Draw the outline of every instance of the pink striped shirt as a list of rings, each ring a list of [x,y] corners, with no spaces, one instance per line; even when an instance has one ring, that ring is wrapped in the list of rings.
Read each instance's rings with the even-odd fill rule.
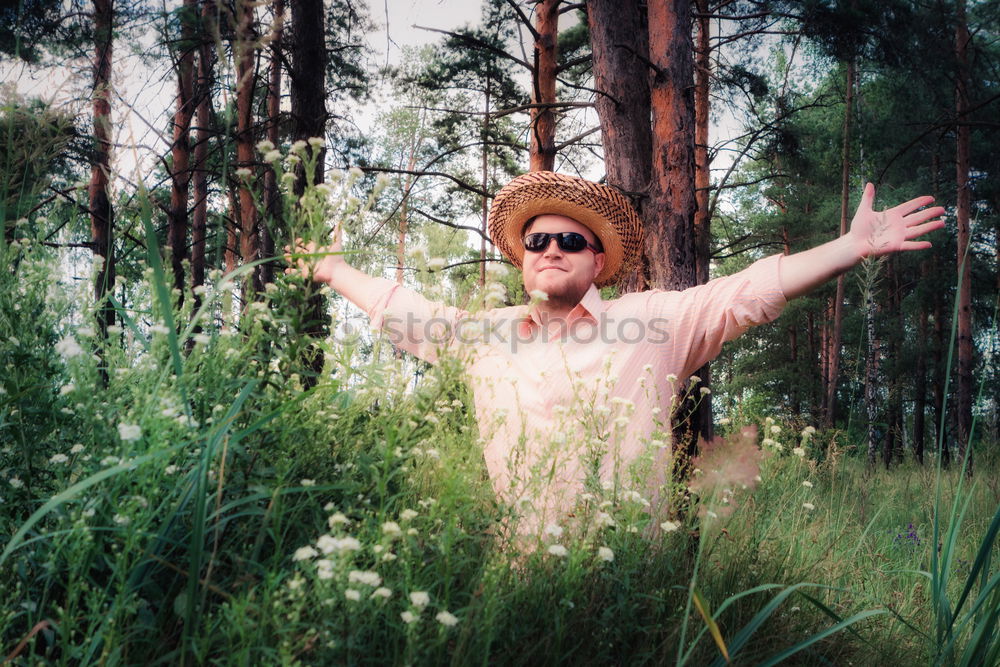
[[[579,499],[624,494],[656,509],[661,485],[669,481],[669,417],[675,397],[691,374],[718,354],[722,345],[752,326],[776,319],[786,303],[780,280],[781,254],[760,260],[741,272],[682,291],[649,290],[604,302],[593,285],[564,323],[542,327],[530,306],[516,306],[471,313],[437,303],[385,279],[374,285],[369,316],[398,346],[432,363],[445,353],[458,355],[464,362],[473,393],[485,461],[497,496],[521,514],[516,532],[527,536],[574,513]]]

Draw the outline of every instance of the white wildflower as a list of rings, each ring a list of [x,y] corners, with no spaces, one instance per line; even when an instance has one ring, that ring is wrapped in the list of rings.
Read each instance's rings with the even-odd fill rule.
[[[72,359],[85,353],[76,340],[71,336],[66,336],[55,345],[56,352],[66,359]]]
[[[660,524],[660,527],[664,532],[669,533],[677,531],[681,526],[679,522],[668,520]]]
[[[271,164],[277,161],[280,161],[282,157],[282,153],[278,150],[272,150],[265,153],[262,158],[263,162],[267,164]]]
[[[563,533],[563,528],[555,524],[550,524],[545,527],[544,531],[546,535],[552,536],[556,538],[560,537]]]
[[[315,548],[309,545],[298,548],[293,555],[293,561],[299,561],[311,559],[319,555]]]
[[[20,478],[16,477],[12,477],[7,480],[10,486],[16,489],[24,488],[24,482]]]
[[[563,546],[559,544],[554,544],[549,546],[547,550],[549,554],[561,558],[567,556],[568,550]]]
[[[352,589],[346,589],[344,594],[346,599],[353,601],[359,601],[361,598],[361,594],[358,590]]]
[[[306,487],[310,487],[315,486],[316,483],[314,479],[304,478],[300,480],[300,482],[301,486]]]
[[[814,504],[807,502],[802,503],[802,507],[808,511],[812,511],[816,508]]]
[[[801,485],[806,488],[813,488],[814,486],[812,482],[808,480],[804,480]]]
[[[382,524],[382,532],[386,535],[393,538],[401,535],[401,529],[397,522],[389,521]]]
[[[69,383],[64,385],[60,388],[59,395],[63,396],[69,394],[75,390],[75,386],[73,383]]]
[[[430,597],[428,593],[423,591],[414,591],[409,594],[409,598],[412,604],[419,609],[421,609],[428,605],[430,601]]]
[[[805,458],[806,454],[805,450],[801,447],[796,447],[792,449],[792,453],[796,456],[801,458]]]
[[[370,597],[373,598],[379,597],[378,598],[386,599],[391,598],[392,592],[389,588],[385,587],[377,587],[373,592]]]
[[[529,296],[532,301],[547,301],[549,298],[548,293],[542,290],[538,289],[534,289],[529,292]]]
[[[85,449],[84,445],[77,443],[72,446],[70,450],[71,455],[72,454],[77,454],[81,452]]]
[[[598,547],[598,557],[603,561],[608,562],[612,562],[614,559],[614,553],[611,548],[604,546]]]
[[[358,583],[374,587],[380,586],[382,582],[381,576],[377,572],[352,570],[348,575],[348,583]]]
[[[130,517],[120,514],[115,514],[113,518],[114,522],[119,525],[124,526],[128,526],[131,522]]]
[[[117,426],[120,439],[126,442],[133,442],[139,440],[142,436],[142,430],[140,426],[135,424],[128,424],[122,423]]]
[[[328,524],[331,529],[339,525],[343,525],[345,526],[350,524],[350,520],[341,512],[337,512],[328,517]]]
[[[316,541],[316,545],[324,554],[328,554],[341,549],[341,540],[330,535],[323,535]]]
[[[449,627],[455,626],[458,622],[458,618],[449,612],[447,611],[440,611],[436,616],[436,620],[443,625]]]
[[[400,519],[403,521],[408,521],[418,516],[418,512],[408,508],[403,510],[400,514]]]
[[[317,571],[317,575],[319,579],[324,580],[332,579],[334,574],[333,569],[333,563],[328,559],[321,559],[316,561]]]
[[[52,456],[49,460],[50,463],[55,464],[63,464],[68,462],[69,458],[66,454],[58,453]]]
[[[406,610],[408,611],[403,611],[400,615],[403,622],[407,624],[411,624],[416,621],[418,617],[410,611]]]

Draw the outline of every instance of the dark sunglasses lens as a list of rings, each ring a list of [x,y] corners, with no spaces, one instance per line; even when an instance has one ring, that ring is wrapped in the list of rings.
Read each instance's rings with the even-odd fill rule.
[[[532,233],[524,237],[523,241],[525,249],[532,252],[541,252],[547,247],[550,238],[548,234],[540,233]]]
[[[561,249],[566,252],[579,252],[583,250],[587,247],[587,241],[581,234],[572,232],[562,233],[558,238],[558,244]]]
[[[542,252],[546,250],[552,238],[556,238],[558,247],[563,251],[575,253],[584,250],[587,246],[587,241],[581,234],[573,232],[567,232],[558,234],[540,233],[533,233],[525,236],[523,242],[526,250],[532,252]]]

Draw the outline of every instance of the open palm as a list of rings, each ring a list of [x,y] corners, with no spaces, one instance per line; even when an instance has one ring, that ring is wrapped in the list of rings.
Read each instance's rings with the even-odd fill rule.
[[[874,211],[872,207],[875,195],[874,184],[868,183],[858,208],[852,221],[849,234],[858,246],[861,256],[879,256],[899,251],[919,250],[931,247],[931,242],[912,240],[944,227],[944,220],[939,217],[945,213],[945,209],[941,207],[922,208],[934,202],[934,198],[930,196],[921,196],[900,204],[884,211]]]

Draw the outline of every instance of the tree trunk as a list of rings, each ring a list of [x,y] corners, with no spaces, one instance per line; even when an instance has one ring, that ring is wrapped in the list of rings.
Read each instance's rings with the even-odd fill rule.
[[[178,89],[173,124],[173,141],[171,149],[171,189],[168,226],[168,244],[171,249],[171,263],[175,289],[180,292],[178,304],[183,302],[185,280],[184,261],[187,256],[188,202],[191,177],[190,162],[190,127],[195,108],[194,91],[194,80],[195,26],[197,11],[197,0],[184,0],[180,13],[180,38],[177,51],[177,67]]]
[[[913,453],[917,461],[922,465],[924,460],[925,422],[927,385],[926,381],[927,367],[926,361],[927,347],[926,341],[928,334],[928,313],[924,303],[919,304],[917,344],[917,356],[915,368],[914,393]],[[921,264],[921,284],[929,284],[929,263],[924,260]]]
[[[899,360],[900,344],[905,335],[902,307],[903,296],[898,257],[890,257],[888,270],[890,297],[888,301],[889,313],[895,325],[895,332],[890,325],[886,337],[888,342],[886,376],[888,390],[887,447],[888,456],[901,463],[903,458],[904,441],[902,397],[902,366]]]
[[[832,427],[835,409],[836,393],[839,377],[844,296],[845,292],[845,275],[841,274],[837,279],[834,305],[828,374],[827,394],[825,400],[825,427]],[[847,64],[846,80],[845,111],[842,142],[841,209],[839,236],[846,234],[848,227],[850,183],[850,137],[852,124],[854,85],[854,63],[852,59]]]
[[[250,0],[236,0],[236,29],[233,47],[236,71],[237,124],[236,139],[237,168],[249,170],[250,175],[239,177],[239,205],[240,257],[245,264],[259,259],[257,224],[257,212],[251,189],[256,173],[254,151],[253,110],[252,105],[255,79],[254,14]],[[254,273],[244,281],[243,304],[247,305],[262,288],[254,278]]]
[[[697,273],[694,230],[695,192],[693,69],[689,0],[679,0],[673,3],[655,2],[649,6],[649,49],[651,65],[656,69],[651,88],[652,132],[652,163],[650,196],[645,218],[646,231],[644,252],[646,256],[650,286],[677,291],[697,284]]]
[[[556,100],[556,64],[557,58],[559,5],[562,0],[540,0],[535,7],[537,37],[535,41],[532,102],[536,104],[554,104]],[[554,110],[550,107],[531,109],[530,171],[553,171],[555,163],[555,150],[556,120]]]
[[[484,98],[484,109],[483,122],[481,128],[481,188],[484,193],[488,192],[489,177],[489,129],[491,121],[490,107],[491,103],[491,88],[492,78],[488,71],[486,82]],[[485,286],[486,278],[485,268],[487,251],[487,239],[489,200],[486,194],[481,197],[480,223],[481,234],[479,272],[479,285],[481,289]]]
[[[95,52],[93,64],[93,152],[89,193],[92,251],[96,262],[101,263],[95,279],[94,292],[95,302],[100,304],[95,315],[101,339],[107,338],[107,327],[115,323],[115,309],[107,300],[108,293],[113,290],[115,278],[115,260],[113,250],[113,209],[111,203],[109,189],[111,142],[111,73],[114,11],[113,0],[94,0],[94,40]]]
[[[695,191],[693,68],[690,1],[679,0],[673,3],[658,2],[648,5],[649,58],[654,74],[650,90],[652,125],[652,167],[648,201],[644,211],[645,232],[643,253],[646,259],[647,279],[651,287],[670,290],[681,290],[698,284],[694,223],[696,206]],[[678,458],[679,474],[686,474],[687,461],[696,453],[700,426],[707,421],[697,414],[702,383],[689,387],[690,399],[680,405],[674,423],[674,448],[687,454]]]
[[[870,468],[874,468],[876,461],[880,434],[877,429],[878,409],[878,361],[880,353],[880,347],[876,332],[876,307],[874,295],[874,286],[868,292],[865,307],[867,342],[865,394],[867,425],[867,443],[868,463]]]
[[[266,104],[268,118],[266,137],[276,148],[280,142],[279,126],[280,112],[283,19],[285,11],[285,0],[274,0],[272,8],[274,16],[274,23],[271,42],[269,46],[270,53],[269,74]],[[263,192],[264,214],[260,227],[261,253],[263,257],[272,258],[275,254],[274,230],[282,228],[282,201],[274,168],[266,167],[264,173],[264,188]],[[258,281],[262,286],[273,282],[275,269],[273,262],[266,262],[257,267]]]
[[[292,22],[292,72],[290,86],[293,135],[296,140],[307,140],[312,137],[325,138],[328,113],[325,104],[325,76],[327,56],[324,38],[324,8],[322,0],[291,0]],[[322,183],[325,179],[325,143],[316,162],[316,167],[312,175],[314,184]],[[296,194],[302,194],[306,185],[306,179],[300,175],[295,187]]]
[[[191,280],[192,288],[204,285],[206,268],[206,234],[207,230],[208,178],[207,165],[210,131],[212,120],[210,103],[215,59],[215,48],[214,39],[217,31],[214,13],[215,0],[202,0],[201,12],[202,30],[197,72],[197,88],[196,133],[194,146],[193,191],[194,200],[192,218]],[[194,296],[196,309],[201,305],[201,297],[196,289]]]
[[[696,208],[694,222],[696,276],[697,284],[708,283],[710,263],[711,212],[709,208],[710,170],[709,141],[710,81],[710,26],[708,0],[694,0],[699,15],[696,21],[697,47],[695,51],[695,75],[694,98],[695,136],[694,154],[695,162],[695,190]],[[713,394],[706,394],[698,408],[698,430],[703,440],[710,441],[714,435],[713,412],[712,408]],[[706,363],[697,373],[706,385],[711,385],[711,363]]]
[[[597,112],[600,120],[607,183],[630,196],[641,218],[647,220],[646,205],[652,167],[652,132],[650,121],[649,69],[645,57],[648,52],[647,22],[643,3],[638,0],[589,0],[586,5],[592,50]],[[639,266],[633,274],[624,278],[619,286],[623,292],[639,291],[645,287],[643,266]]]
[[[312,137],[325,138],[328,115],[325,104],[325,77],[327,58],[324,36],[325,17],[323,0],[291,0],[292,22],[292,43],[291,112],[293,123],[293,135],[296,140],[307,140]],[[325,298],[314,288],[308,299],[305,333],[316,340],[325,337],[329,329]],[[323,366],[323,356],[318,346],[310,345],[304,361],[312,371],[312,377],[304,377],[303,383],[307,388],[315,385]],[[314,183],[322,183],[325,179],[325,144],[320,148],[312,178]],[[297,194],[301,194],[306,186],[305,173],[301,171],[294,188]]]
[[[966,473],[972,475],[972,460],[971,439],[973,387],[973,353],[971,295],[971,256],[969,252],[970,234],[969,223],[971,203],[969,184],[970,156],[970,130],[967,120],[969,77],[967,47],[970,39],[965,17],[965,0],[956,0],[957,20],[955,54],[956,60],[956,118],[958,122],[956,141],[956,179],[957,257],[959,276],[958,313],[958,346],[957,409],[957,451],[959,458],[968,458]]]

